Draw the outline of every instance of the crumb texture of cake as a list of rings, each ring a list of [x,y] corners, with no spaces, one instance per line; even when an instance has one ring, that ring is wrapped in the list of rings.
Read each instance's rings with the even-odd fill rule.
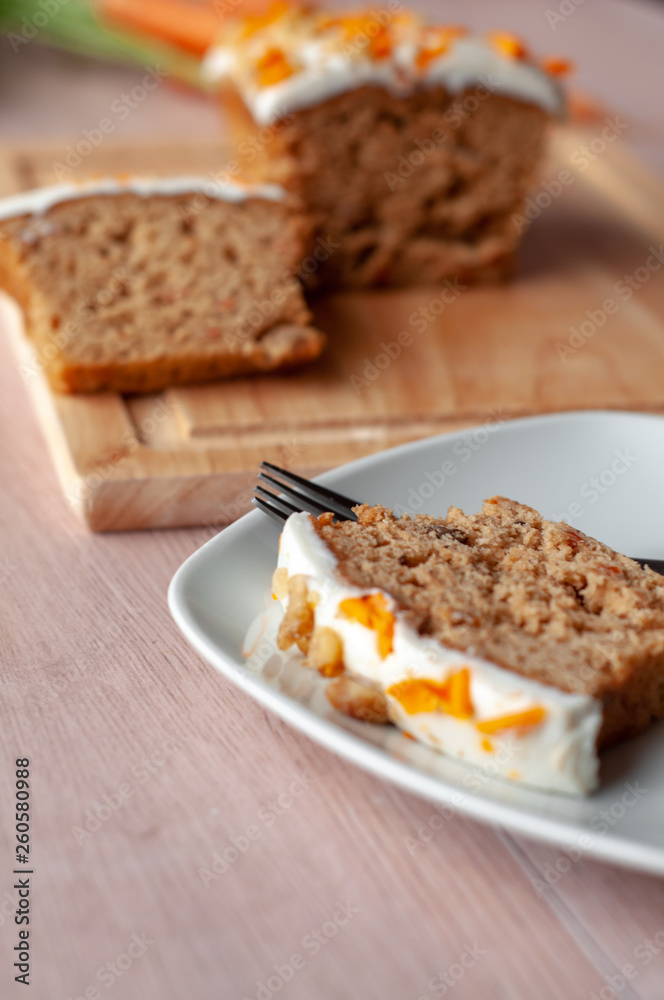
[[[391,720],[420,741],[504,778],[559,792],[586,793],[597,787],[598,750],[642,731],[656,718],[664,716],[664,579],[563,523],[548,522],[528,506],[495,496],[475,515],[451,507],[446,518],[423,515],[398,517],[380,505],[357,507],[358,521],[333,522],[332,515],[295,514],[286,522],[279,555],[280,595],[287,606],[289,586],[296,586],[303,630],[282,634],[281,649],[296,643],[305,655],[321,629],[336,636],[334,677],[343,672],[385,695]]]
[[[302,225],[272,188],[204,185],[201,180],[136,182],[134,186],[102,182],[77,189],[44,189],[10,201],[15,217],[0,219],[0,284],[21,306],[40,367],[44,368],[52,386],[60,392],[153,392],[168,386],[295,367],[316,358],[324,346],[324,336],[309,325],[310,315],[296,276],[303,250]]]
[[[545,684],[598,699],[603,703],[602,747],[641,732],[656,718],[664,716],[664,578],[566,524],[548,521],[531,508],[499,496],[486,501],[480,513],[469,515],[452,506],[445,520],[423,515],[401,519],[382,507],[359,508],[359,521],[319,526],[319,533],[338,560],[339,572],[356,586],[385,588],[403,611],[406,620],[417,632],[458,650],[473,649],[482,657]]]
[[[441,89],[399,98],[380,88],[367,87],[306,109],[293,118],[251,164],[255,178],[280,183],[300,198],[307,212],[313,237],[313,248],[323,247],[320,265],[305,278],[309,288],[433,284],[458,275],[463,281],[498,280],[512,275],[520,234],[513,222],[536,178],[545,145],[548,117],[540,108],[487,92],[473,114],[462,117],[455,110],[458,100]],[[236,120],[247,113],[236,106]],[[248,119],[243,129],[252,129]]]
[[[543,66],[530,59],[521,40],[500,32],[481,39],[458,27],[426,25],[411,13],[386,11],[383,20],[370,11],[336,16],[277,2],[264,17],[240,20],[208,58],[209,73],[222,81],[222,93],[239,145],[268,125],[269,141],[254,143],[248,168],[256,179],[281,184],[299,199],[314,233],[309,252],[322,245],[332,248],[306,280],[310,288],[437,283],[454,275],[470,281],[503,279],[511,274],[520,235],[511,218],[520,211],[541,167],[549,121],[564,107],[559,84]]]

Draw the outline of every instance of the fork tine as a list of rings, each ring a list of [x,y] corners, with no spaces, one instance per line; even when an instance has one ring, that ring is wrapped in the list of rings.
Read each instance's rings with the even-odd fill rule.
[[[289,489],[280,482],[276,483],[282,491],[291,493],[299,498],[304,497],[317,503],[325,511],[329,510],[341,517],[352,520],[358,520],[352,509],[359,502],[320,485],[312,482],[296,474],[283,469],[268,462],[261,462],[261,468],[274,473],[284,480],[286,484],[299,486],[299,493]]]
[[[258,484],[255,488],[255,499],[259,499],[265,502],[271,503],[275,508],[283,513],[284,519],[290,516],[291,514],[300,512],[302,508],[292,503],[290,499],[278,496],[262,487]]]
[[[287,499],[300,505],[300,509],[309,511],[314,514],[319,514],[330,510],[336,515],[344,519],[356,519],[352,510],[349,514],[348,508],[331,500],[317,496],[315,488],[311,490],[301,487],[297,488],[288,484],[283,483],[261,471],[258,476],[259,481],[265,482],[285,495]]]
[[[281,523],[285,522],[292,512],[280,509],[275,505],[279,502],[279,498],[274,498],[274,502],[269,502],[258,496],[255,496],[251,499],[253,504],[262,511]]]

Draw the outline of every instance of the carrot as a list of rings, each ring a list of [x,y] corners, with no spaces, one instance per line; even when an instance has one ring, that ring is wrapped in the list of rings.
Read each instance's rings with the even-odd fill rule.
[[[101,0],[99,7],[100,16],[107,21],[170,44],[193,55],[200,56],[213,44],[223,24],[222,15],[210,3],[190,0],[118,0]]]

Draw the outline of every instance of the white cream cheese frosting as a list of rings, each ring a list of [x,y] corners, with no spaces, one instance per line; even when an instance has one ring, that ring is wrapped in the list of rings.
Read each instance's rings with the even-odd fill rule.
[[[422,636],[406,624],[390,595],[381,590],[359,590],[338,573],[336,558],[314,528],[309,514],[294,514],[287,520],[281,539],[278,565],[290,575],[304,575],[314,603],[315,627],[328,626],[341,638],[346,672],[380,689],[386,695],[391,721],[419,741],[477,767],[493,760],[493,772],[502,777],[542,789],[571,794],[586,794],[597,788],[598,770],[596,739],[602,719],[601,703],[589,696],[568,693],[522,676],[468,651],[459,651]],[[376,630],[350,619],[340,608],[341,602],[380,593],[394,620],[390,653],[381,656]],[[436,701],[436,708],[412,711],[417,702],[407,697],[408,689],[441,690],[455,677],[464,678],[473,715],[459,718]]]
[[[114,195],[130,193],[143,197],[160,196],[175,196],[183,194],[202,195],[207,198],[233,202],[239,202],[252,198],[261,198],[273,201],[281,201],[286,193],[278,185],[262,184],[248,185],[232,182],[222,182],[196,175],[167,178],[134,177],[125,179],[105,178],[47,186],[7,197],[0,201],[0,220],[25,215],[42,215],[58,204],[97,195]]]
[[[367,84],[382,87],[397,95],[408,95],[418,88],[442,86],[454,95],[476,85],[487,92],[505,95],[537,105],[553,115],[560,114],[565,106],[561,88],[552,75],[524,56],[517,41],[513,52],[507,43],[502,48],[488,37],[468,36],[456,29],[426,27],[417,18],[383,12],[383,22],[366,15],[367,33],[372,27],[389,33],[390,51],[377,57],[371,52],[369,35],[361,31],[361,22],[355,35],[346,33],[338,20],[294,9],[245,36],[236,32],[208,51],[203,66],[204,76],[211,82],[227,80],[234,84],[257,124],[266,126],[294,112]],[[262,61],[270,51],[281,53],[288,76],[266,83],[261,76]],[[438,55],[435,42],[446,30],[452,33]],[[501,36],[511,42],[512,36]]]
[[[478,37],[460,38],[449,51],[431,63],[426,75],[428,85],[440,84],[453,93],[458,93],[478,83],[495,93],[513,97],[527,103],[532,103],[555,115],[562,111],[564,103],[559,85],[539,67],[529,62],[505,57],[486,41]]]

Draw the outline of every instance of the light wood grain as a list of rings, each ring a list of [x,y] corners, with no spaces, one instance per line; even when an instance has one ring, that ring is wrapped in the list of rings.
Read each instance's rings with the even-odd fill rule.
[[[542,186],[543,208],[526,234],[519,277],[511,286],[474,288],[452,283],[444,290],[433,288],[329,296],[314,303],[316,323],[330,335],[325,357],[299,373],[179,389],[143,398],[60,396],[51,392],[41,371],[26,379],[52,451],[68,504],[95,530],[227,523],[249,508],[251,478],[261,459],[287,465],[308,475],[386,447],[444,431],[527,414],[588,407],[660,410],[664,405],[664,265],[653,257],[656,267],[636,289],[617,284],[625,276],[640,275],[651,250],[664,240],[664,185],[624,151],[618,138],[585,169],[574,168],[574,156],[593,135],[562,128],[554,137],[548,177],[555,180],[565,168],[574,179],[553,199]],[[218,140],[188,146],[103,147],[92,166],[110,171],[122,161],[137,170],[181,169],[203,172],[224,161]],[[24,151],[16,184],[47,179],[54,152],[54,147]],[[32,369],[23,344],[18,344],[25,372]],[[16,163],[16,152],[5,150],[4,164]],[[614,313],[602,314],[607,299],[615,303]]]
[[[598,967],[597,981],[594,989],[598,992],[611,976],[621,975],[624,966],[631,966],[634,971],[625,988],[615,991],[623,997],[628,987],[638,997],[658,996],[664,976],[661,949],[664,942],[664,883],[661,879],[628,873],[617,868],[590,863],[582,857],[570,856],[559,848],[537,844],[503,833],[502,839],[530,881],[533,892],[548,904]],[[611,909],[603,905],[609,891],[620,904],[619,920]]]

